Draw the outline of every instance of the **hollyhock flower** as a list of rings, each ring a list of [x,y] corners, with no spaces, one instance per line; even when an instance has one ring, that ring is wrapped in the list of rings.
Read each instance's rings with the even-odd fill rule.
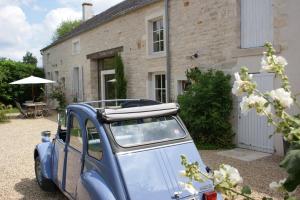
[[[244,115],[245,114],[252,108],[255,108],[257,112],[259,115],[263,115],[266,113],[270,113],[271,111],[271,106],[269,105],[267,105],[267,100],[264,98],[260,96],[254,95],[253,94],[248,97],[244,96],[240,104],[241,111]]]
[[[291,93],[287,91],[286,91],[282,88],[278,88],[280,89],[272,90],[270,93],[270,95],[273,100],[277,100],[280,104],[281,106],[285,108],[289,108],[293,103],[293,98],[291,97]]]

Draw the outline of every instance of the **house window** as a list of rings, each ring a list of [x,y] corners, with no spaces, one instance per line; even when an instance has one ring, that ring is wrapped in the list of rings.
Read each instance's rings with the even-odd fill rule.
[[[160,18],[160,19],[153,21],[152,22],[152,50],[154,53],[159,52],[163,52],[165,47],[164,46],[164,27],[163,18]]]
[[[160,102],[165,103],[166,101],[166,81],[165,74],[154,74],[154,92],[155,100]]]
[[[49,64],[50,62],[50,53],[47,53],[46,56],[46,63]]]
[[[259,47],[263,46],[266,42],[272,42],[273,38],[273,25],[272,4],[272,0],[241,0],[241,48],[250,48]]]
[[[59,80],[59,73],[60,72],[56,71],[54,73],[54,82],[55,80],[57,84]]]
[[[186,80],[178,80],[178,95],[180,95],[184,94],[184,93],[187,89],[187,88],[190,84],[191,83]]]
[[[78,101],[80,90],[79,92],[80,87],[79,78],[79,67],[75,67],[74,69],[73,67],[73,98],[74,102],[77,102]]]
[[[72,43],[72,53],[73,55],[81,53],[80,52],[80,41],[78,40],[74,40]]]

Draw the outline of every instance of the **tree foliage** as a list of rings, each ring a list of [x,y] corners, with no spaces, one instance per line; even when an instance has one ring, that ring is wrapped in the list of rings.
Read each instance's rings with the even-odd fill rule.
[[[26,52],[26,53],[23,57],[23,63],[27,64],[31,64],[32,65],[37,66],[37,62],[38,62],[36,57],[34,56],[33,55],[31,52]]]
[[[4,103],[5,104],[13,104],[13,99],[15,99],[20,102],[24,102],[24,101],[32,99],[32,86],[30,85],[10,85],[9,83],[29,76],[32,75],[40,77],[44,77],[44,73],[42,69],[32,65],[5,59],[1,59],[3,60],[0,60],[0,102]],[[42,86],[38,85],[34,85],[35,94],[35,98],[39,96],[41,92],[40,87]]]
[[[69,33],[70,32],[81,24],[81,20],[67,20],[69,21],[64,21],[59,25],[54,33],[52,40],[54,41]]]
[[[115,58],[115,67],[116,81],[115,85],[116,89],[116,98],[121,99],[126,99],[127,95],[127,82],[125,78],[124,71],[124,67],[121,56],[119,55],[118,54]]]
[[[181,108],[180,115],[190,131],[192,136],[198,147],[203,148],[201,146],[223,148],[232,146],[232,140],[233,134],[230,119],[232,108],[231,86],[230,81],[231,77],[230,75],[226,75],[221,71],[210,70],[206,72],[201,71],[197,68],[187,70],[186,74],[188,79],[191,83],[186,92],[177,98]]]

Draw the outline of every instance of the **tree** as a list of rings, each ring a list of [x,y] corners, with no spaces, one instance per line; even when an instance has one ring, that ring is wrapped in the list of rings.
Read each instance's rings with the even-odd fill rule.
[[[52,40],[54,41],[58,39],[67,34],[73,30],[81,24],[81,20],[67,20],[69,21],[64,21],[59,25],[54,33]]]
[[[28,64],[34,65],[35,67],[37,64],[37,58],[34,56],[33,55],[31,52],[26,52],[25,56],[23,56],[23,63]]]
[[[116,70],[116,81],[115,85],[116,89],[116,98],[121,99],[126,99],[127,93],[127,82],[125,78],[124,71],[124,67],[121,56],[119,55],[118,54],[115,58],[115,63],[116,67],[115,72]]]
[[[10,85],[9,83],[29,76],[31,75],[44,78],[44,74],[43,69],[34,66],[30,64],[26,64],[22,62],[18,62],[7,59],[8,60],[0,60],[0,102],[6,104],[13,104],[13,98],[22,103],[22,102],[32,99],[32,85]],[[36,97],[39,97],[42,91],[40,89],[41,85],[34,85],[34,88]]]

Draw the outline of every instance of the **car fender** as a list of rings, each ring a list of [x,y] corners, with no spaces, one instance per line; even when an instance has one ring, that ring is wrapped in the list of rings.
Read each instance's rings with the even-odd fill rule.
[[[38,156],[40,157],[41,165],[41,169],[44,177],[48,179],[52,179],[51,166],[51,157],[53,144],[50,142],[43,142],[45,143],[38,144],[35,149],[34,152],[34,159]]]
[[[82,174],[77,186],[77,192],[76,199],[80,200],[84,200],[88,199],[93,200],[116,200],[116,199],[113,194],[104,181],[99,175],[96,171],[87,171],[89,172],[85,172]]]

